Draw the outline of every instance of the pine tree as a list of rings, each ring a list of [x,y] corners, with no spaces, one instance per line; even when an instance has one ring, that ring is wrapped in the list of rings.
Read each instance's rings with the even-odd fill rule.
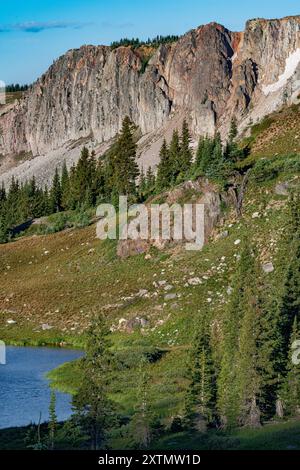
[[[236,361],[236,376],[239,402],[239,424],[255,427],[261,426],[261,412],[259,407],[262,387],[262,378],[260,373],[259,360],[259,353],[258,343],[260,336],[260,329],[261,325],[260,320],[262,309],[257,281],[258,277],[258,271],[255,262],[254,254],[247,248],[244,256],[248,256],[248,268],[244,280],[243,294],[240,300],[241,306],[243,310],[243,316],[241,323],[239,335],[238,350]]]
[[[180,146],[179,163],[180,171],[183,179],[186,176],[191,167],[192,160],[193,156],[190,147],[191,138],[187,122],[184,120],[182,127],[182,130]]]
[[[52,213],[59,212],[60,212],[62,207],[61,204],[61,187],[59,173],[57,168],[56,167],[55,174],[53,180],[49,198],[50,209]]]
[[[206,168],[205,173],[208,176],[213,178],[217,178],[221,176],[222,175],[223,163],[223,151],[221,137],[219,133],[217,133],[214,139],[212,144],[213,146],[211,156]]]
[[[289,254],[291,258],[286,274],[284,283],[282,296],[280,300],[279,311],[279,327],[281,335],[281,356],[285,364],[283,367],[283,374],[288,361],[289,343],[293,324],[295,317],[298,322],[300,321],[300,234],[298,231],[289,247]]]
[[[177,183],[176,182],[178,176],[179,176],[181,169],[180,154],[181,150],[180,143],[179,134],[177,130],[175,130],[172,137],[169,148],[170,167],[171,169],[171,181],[170,179],[171,184]]]
[[[190,383],[185,402],[185,418],[189,424],[200,430],[205,431],[207,425],[212,423],[215,417],[216,403],[216,379],[212,355],[211,343],[209,329],[205,316],[203,316],[200,321],[199,325],[197,326],[190,355],[188,368]]]
[[[157,173],[156,187],[158,192],[162,191],[170,186],[172,179],[172,162],[170,156],[169,150],[165,138],[160,151],[159,158],[160,156],[160,162],[158,166]]]
[[[51,394],[49,409],[49,421],[48,425],[49,435],[49,446],[51,450],[53,450],[55,445],[55,438],[57,427],[56,405],[56,397],[55,392],[52,391]]]
[[[228,165],[229,164],[233,164],[244,158],[245,154],[244,155],[244,150],[240,148],[239,147],[236,141],[237,133],[238,135],[237,123],[235,118],[233,118],[231,122],[231,125],[228,137],[227,143],[225,148],[224,157]]]
[[[61,179],[61,202],[63,210],[65,210],[69,209],[70,205],[70,179],[66,163],[65,160],[62,168]]]
[[[280,396],[282,397],[283,405],[285,414],[292,416],[297,416],[300,412],[300,366],[293,356],[295,352],[294,344],[298,344],[295,342],[300,340],[300,330],[299,330],[297,317],[295,317],[294,320],[290,339],[289,352],[288,358],[287,373],[280,392]],[[299,351],[299,344],[298,349]]]
[[[294,237],[295,233],[299,232],[300,230],[300,191],[298,188],[297,190],[293,190],[290,195],[288,207],[289,216],[287,229],[288,229],[290,236],[289,238]]]
[[[137,403],[134,416],[131,425],[133,432],[133,437],[139,448],[144,449],[148,449],[152,439],[153,413],[151,407],[149,392],[149,386],[150,378],[147,370],[148,364],[147,359],[142,358],[139,368],[139,379],[136,397],[136,403]]]
[[[221,420],[225,426],[232,427],[242,423],[257,424],[259,420],[258,397],[260,396],[261,384],[257,362],[257,342],[260,332],[258,327],[260,310],[257,301],[257,286],[256,282],[257,276],[253,254],[248,242],[246,241],[241,256],[234,280],[234,289],[225,316],[223,328],[223,353],[220,372],[218,379],[218,407]],[[249,329],[250,335],[246,337]]]
[[[230,143],[233,143],[236,138],[238,134],[237,122],[235,118],[232,118],[231,123],[229,134],[228,138]]]
[[[0,208],[2,204],[6,202],[7,198],[6,195],[6,191],[3,181],[0,189]]]
[[[274,293],[273,286],[264,282],[264,291],[262,295],[261,312],[259,323],[260,330],[257,345],[259,352],[258,362],[257,366],[260,372],[261,378],[261,390],[260,407],[262,414],[262,420],[268,420],[274,417],[276,409],[276,404],[280,374],[282,367],[282,359],[280,350],[281,340],[281,336],[279,326],[278,292]],[[278,289],[277,282],[276,289]]]
[[[154,174],[151,166],[149,166],[147,170],[146,177],[146,188],[148,193],[150,193],[154,190],[156,181],[155,179],[155,175]]]
[[[123,121],[121,132],[116,144],[113,149],[113,153],[110,154],[111,177],[112,187],[112,192],[117,195],[122,195],[134,198],[136,194],[136,179],[139,175],[139,170],[136,161],[136,144],[133,135],[133,126],[129,118],[130,117],[125,117]]]
[[[86,203],[88,192],[92,182],[91,167],[92,167],[91,163],[89,150],[85,147],[83,147],[80,158],[74,170],[72,177],[72,195],[73,201],[75,205],[80,205]]]
[[[9,235],[9,227],[7,221],[6,216],[0,213],[0,243],[5,243],[8,241]]]
[[[143,199],[145,193],[147,189],[147,183],[143,167],[142,167],[140,172],[139,183],[139,194],[142,199]]]
[[[211,160],[212,162],[213,155],[215,148],[215,139],[212,139],[208,137],[203,138],[202,136],[199,141],[199,143],[196,156],[196,168],[203,174],[207,174],[211,166]]]
[[[110,349],[109,332],[105,319],[101,316],[94,320],[89,330],[87,342],[86,355],[82,362],[83,376],[82,383],[77,393],[73,399],[73,405],[75,413],[73,419],[75,426],[79,426],[84,434],[88,435],[92,450],[104,449],[107,437],[107,430],[113,425],[113,408],[111,400],[108,397],[108,389],[113,363],[113,355]]]

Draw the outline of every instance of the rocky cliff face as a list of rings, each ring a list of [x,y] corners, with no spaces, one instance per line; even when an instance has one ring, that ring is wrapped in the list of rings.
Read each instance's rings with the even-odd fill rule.
[[[36,155],[46,155],[60,148],[89,142],[95,146],[114,137],[120,128],[122,120],[126,114],[139,126],[143,135],[141,151],[149,157],[145,164],[154,164],[156,152],[150,152],[157,142],[184,118],[188,120],[195,138],[202,134],[212,134],[218,129],[225,137],[232,115],[236,116],[241,129],[286,103],[295,102],[300,96],[300,16],[274,20],[252,20],[248,22],[244,33],[234,33],[215,23],[199,27],[183,36],[175,43],[162,46],[154,52],[145,70],[140,51],[125,47],[112,50],[108,47],[98,46],[85,46],[77,50],[71,50],[57,60],[43,76],[37,81],[22,100],[13,107],[0,110],[0,153],[5,156],[26,152]]]

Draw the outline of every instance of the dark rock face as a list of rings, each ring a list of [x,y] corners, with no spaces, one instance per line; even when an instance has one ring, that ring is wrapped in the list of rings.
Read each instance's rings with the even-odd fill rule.
[[[0,154],[10,155],[22,152],[32,152],[33,156],[44,155],[67,144],[86,139],[97,144],[108,141],[120,130],[122,120],[126,114],[139,126],[143,135],[164,136],[166,127],[179,115],[188,119],[192,131],[195,137],[201,134],[213,134],[217,129],[225,137],[233,114],[237,117],[241,129],[254,122],[286,103],[295,102],[300,92],[300,17],[292,17],[279,20],[252,20],[248,22],[244,33],[233,33],[217,23],[202,26],[186,34],[175,43],[161,46],[152,56],[145,70],[140,51],[125,46],[114,50],[103,46],[84,46],[77,50],[71,50],[57,60],[17,104],[0,110]]]

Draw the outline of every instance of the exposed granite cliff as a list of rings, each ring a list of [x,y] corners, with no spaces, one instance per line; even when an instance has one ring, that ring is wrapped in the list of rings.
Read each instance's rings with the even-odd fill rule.
[[[244,33],[234,33],[215,23],[199,27],[183,36],[175,43],[161,46],[153,54],[145,70],[141,51],[123,47],[114,50],[103,46],[84,46],[77,50],[71,50],[58,59],[15,106],[0,109],[0,154],[6,156],[27,152],[34,156],[42,155],[46,165],[48,155],[61,149],[73,148],[87,141],[94,147],[115,137],[126,114],[139,126],[142,136],[140,150],[145,164],[154,164],[158,145],[164,135],[168,136],[183,118],[187,118],[195,138],[201,134],[212,134],[218,129],[225,137],[232,116],[236,115],[241,129],[284,104],[297,101],[300,93],[300,16],[275,20],[252,20],[248,22]]]

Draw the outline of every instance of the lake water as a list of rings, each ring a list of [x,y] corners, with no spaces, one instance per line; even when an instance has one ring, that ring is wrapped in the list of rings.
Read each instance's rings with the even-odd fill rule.
[[[0,428],[28,425],[32,422],[37,423],[41,412],[42,416],[42,422],[48,420],[49,412],[50,390],[48,381],[44,375],[49,371],[64,363],[77,359],[83,355],[82,351],[57,348],[6,347],[6,365],[0,365]],[[71,399],[70,395],[56,392],[56,413],[59,420],[65,420],[71,415]]]

